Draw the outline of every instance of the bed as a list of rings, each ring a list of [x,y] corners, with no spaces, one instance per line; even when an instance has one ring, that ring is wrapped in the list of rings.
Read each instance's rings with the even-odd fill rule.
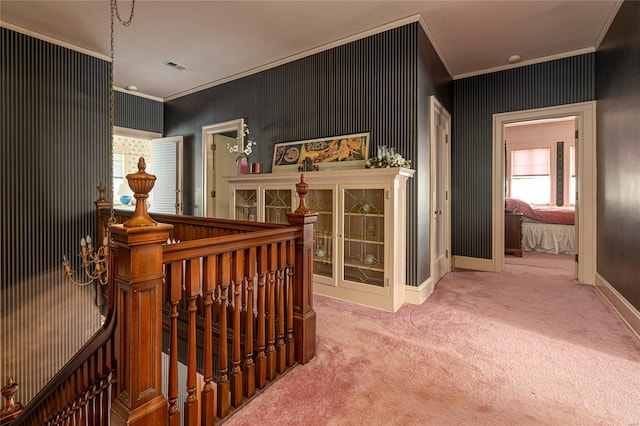
[[[516,199],[507,199],[505,203],[505,211],[522,214],[522,250],[529,251],[537,251],[558,254],[575,254],[575,207],[533,207],[524,201]]]

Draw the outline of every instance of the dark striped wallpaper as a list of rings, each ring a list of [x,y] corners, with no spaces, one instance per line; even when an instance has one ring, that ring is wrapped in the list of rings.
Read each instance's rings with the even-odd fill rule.
[[[183,135],[185,139],[184,151],[185,165],[185,213],[201,214],[201,181],[202,177],[201,136],[202,126],[243,117],[247,117],[252,137],[258,144],[250,160],[264,162],[266,172],[270,171],[274,143],[366,132],[370,132],[370,151],[375,152],[378,145],[392,146],[406,158],[413,160],[418,176],[423,173],[424,164],[418,161],[418,121],[427,120],[429,115],[418,115],[418,96],[426,96],[451,84],[443,67],[422,31],[418,32],[419,25],[416,23],[390,30],[234,81],[173,100],[165,103],[165,135]],[[417,276],[417,238],[419,234],[417,217],[418,211],[416,178],[409,181],[408,246],[409,259],[406,282],[414,285],[428,278],[428,267]],[[421,143],[429,143],[421,133]],[[428,259],[423,247],[420,254]],[[419,43],[423,50],[419,58]]]
[[[61,264],[62,255],[67,254],[78,269],[77,254],[81,237],[88,234],[95,235],[95,210],[93,202],[97,197],[96,185],[109,177],[108,62],[61,47],[0,27],[1,53],[1,150],[0,165],[2,201],[0,211],[0,346],[0,379],[4,382],[11,376],[20,384],[18,399],[25,404],[94,332],[100,325],[99,312],[93,301],[93,287],[77,288],[65,281]]]
[[[158,101],[127,93],[115,91],[114,107],[115,116],[114,118],[115,126],[158,133],[163,133],[163,103]]]
[[[491,259],[492,227],[491,221],[492,207],[492,138],[493,114],[590,101],[595,99],[594,53],[591,53],[467,78],[454,81],[454,105],[452,141],[452,250],[454,255]]]
[[[597,272],[636,308],[640,310],[640,207],[640,28],[640,2],[625,1],[619,11],[596,55],[597,141]]]

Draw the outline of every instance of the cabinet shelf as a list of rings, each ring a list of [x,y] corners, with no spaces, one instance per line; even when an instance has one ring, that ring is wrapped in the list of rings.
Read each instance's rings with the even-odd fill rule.
[[[348,242],[361,242],[369,244],[373,244],[384,245],[384,241],[375,239],[370,239],[366,237],[354,236],[346,236],[345,235],[344,240]]]
[[[376,262],[372,263],[367,263],[358,259],[349,258],[345,258],[345,267],[354,267],[373,271],[384,272],[384,265]]]
[[[380,218],[384,217],[384,213],[383,212],[373,213],[350,212],[344,212],[345,217],[346,216],[355,217],[369,217]]]
[[[314,293],[390,311],[396,311],[405,300],[406,239],[405,210],[406,181],[413,175],[413,171],[406,169],[347,169],[341,170],[336,169],[328,173],[308,173],[303,176],[309,187],[304,201],[307,208],[317,216],[313,229],[313,246],[310,254],[313,267]],[[235,219],[242,213],[266,222],[280,223],[287,222],[285,213],[294,210],[299,201],[294,188],[300,179],[300,173],[266,173],[259,175],[232,176],[228,179],[238,204],[251,205],[250,215],[240,209],[232,209]]]

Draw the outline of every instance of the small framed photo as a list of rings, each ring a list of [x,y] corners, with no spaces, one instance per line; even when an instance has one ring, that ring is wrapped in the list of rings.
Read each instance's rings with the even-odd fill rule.
[[[368,157],[369,141],[369,133],[355,134],[322,138],[303,141],[279,143],[275,143],[272,168],[272,172],[295,172],[304,165],[313,164],[315,170],[326,170],[334,168],[363,168]]]

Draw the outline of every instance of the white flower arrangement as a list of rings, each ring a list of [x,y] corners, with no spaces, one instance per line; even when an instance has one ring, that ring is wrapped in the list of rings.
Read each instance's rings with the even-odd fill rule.
[[[235,145],[227,144],[227,148],[229,152],[236,155],[237,159],[249,157],[251,155],[253,148],[256,144],[256,142],[250,139],[248,139],[243,150],[240,150],[237,141]],[[239,134],[238,139],[243,138],[250,133],[248,124],[244,123],[240,136]]]
[[[375,157],[367,159],[365,163],[365,168],[385,168],[398,167],[411,168],[411,160],[405,160],[401,155],[396,153],[397,154],[383,156],[382,158]]]

